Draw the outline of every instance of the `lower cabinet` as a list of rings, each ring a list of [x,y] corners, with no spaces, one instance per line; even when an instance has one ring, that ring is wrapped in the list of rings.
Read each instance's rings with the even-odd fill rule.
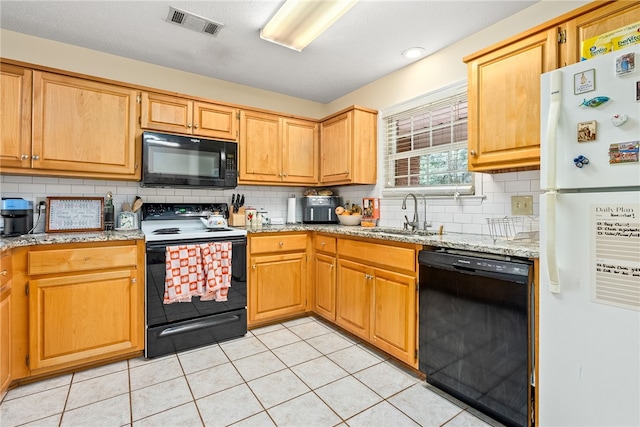
[[[0,256],[0,400],[3,397],[11,381],[11,323],[11,282],[12,276],[11,251],[5,251]]]
[[[307,309],[307,234],[303,234],[285,234],[254,236],[250,236],[248,246],[249,253],[248,296],[248,326],[305,313]]]
[[[332,322],[336,322],[336,267],[337,263],[336,254],[336,237],[322,234],[315,234],[313,238],[314,255],[313,259],[315,276],[314,297],[314,312]]]
[[[417,272],[416,265],[418,246],[412,245],[399,246],[340,238],[338,242],[338,257],[336,303],[336,324],[371,343],[409,365],[417,367],[417,331]]]
[[[27,252],[27,259],[28,329],[29,366],[32,375],[81,365],[131,353],[138,352],[144,348],[144,271],[138,266],[144,266],[144,242],[140,240],[103,243],[65,244],[46,246],[35,246]]]

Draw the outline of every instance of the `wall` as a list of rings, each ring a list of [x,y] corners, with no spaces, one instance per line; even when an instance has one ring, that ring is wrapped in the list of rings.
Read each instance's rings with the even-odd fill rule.
[[[456,82],[466,79],[466,67],[461,58],[485,47],[588,3],[584,1],[556,1],[544,0],[531,7],[403,69],[382,78],[326,105],[316,103],[136,61],[0,29],[0,54],[4,57],[141,85],[233,103],[318,118],[353,104],[363,105],[380,111]],[[434,228],[444,224],[444,230],[486,234],[486,217],[510,215],[510,195],[534,195],[534,214],[538,215],[539,173],[534,171],[490,175],[482,174],[480,181],[485,199],[428,199],[427,215]],[[36,197],[63,195],[103,196],[108,191],[114,192],[117,208],[124,201],[138,194],[147,202],[230,202],[232,191],[173,190],[140,188],[135,182],[102,181],[52,178],[0,176],[0,192],[3,197],[19,196],[35,201]],[[303,189],[288,187],[239,186],[234,192],[244,193],[248,204],[269,210],[272,217],[286,217],[286,200],[289,195],[301,196]],[[406,212],[401,210],[402,198],[384,198],[381,203],[382,226],[401,226]],[[361,197],[381,197],[381,185],[345,187],[337,189],[346,200],[361,203]],[[421,204],[419,212],[423,217]]]

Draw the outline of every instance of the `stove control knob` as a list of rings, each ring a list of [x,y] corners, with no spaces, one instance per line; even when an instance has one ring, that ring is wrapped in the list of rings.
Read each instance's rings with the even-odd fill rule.
[[[201,207],[200,206],[196,206],[198,207],[195,207],[195,212],[199,212],[201,211]]]

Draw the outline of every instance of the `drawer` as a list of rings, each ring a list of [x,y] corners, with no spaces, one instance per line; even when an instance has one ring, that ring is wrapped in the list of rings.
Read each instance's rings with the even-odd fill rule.
[[[314,246],[315,250],[327,253],[334,254],[336,253],[337,245],[337,238],[333,237],[321,235],[316,235],[314,238]]]
[[[275,234],[277,235],[259,236],[252,236],[250,242],[250,254],[298,251],[305,251],[307,243],[307,235],[305,234],[288,235],[282,234]]]
[[[8,283],[11,281],[12,273],[12,259],[10,251],[7,251],[0,256],[0,289],[4,287]]]
[[[338,253],[340,257],[347,257],[361,260],[368,264],[376,264],[389,267],[395,270],[400,269],[416,272],[416,251],[413,249],[393,246],[346,239],[340,239],[338,242]]]
[[[135,245],[129,246],[116,246],[68,249],[57,249],[37,251],[30,251],[28,255],[28,275],[59,273],[115,268],[122,267],[136,267],[137,255],[137,249]]]

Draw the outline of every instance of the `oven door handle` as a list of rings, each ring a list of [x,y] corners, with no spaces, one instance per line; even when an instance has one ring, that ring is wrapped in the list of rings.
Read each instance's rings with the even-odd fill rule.
[[[206,319],[191,323],[168,328],[159,333],[158,337],[168,337],[173,335],[180,334],[197,330],[236,322],[240,320],[240,316],[236,315],[231,315],[229,316],[217,317],[213,319]]]

